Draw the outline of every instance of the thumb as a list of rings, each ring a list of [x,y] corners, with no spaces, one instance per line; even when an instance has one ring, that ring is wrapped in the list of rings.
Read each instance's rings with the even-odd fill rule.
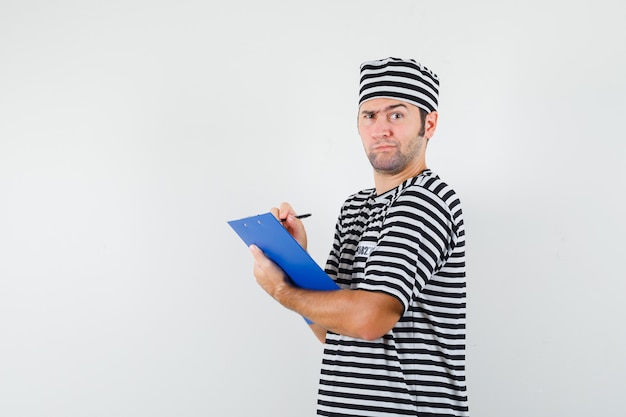
[[[249,249],[253,257],[255,262],[260,265],[265,265],[268,261],[269,260],[263,251],[257,246],[253,244],[254,245],[250,245]]]
[[[256,259],[263,253],[259,247],[253,244],[249,246],[249,249],[254,258]]]

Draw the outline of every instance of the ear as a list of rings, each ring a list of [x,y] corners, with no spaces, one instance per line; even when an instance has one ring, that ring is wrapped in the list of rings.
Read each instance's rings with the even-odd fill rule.
[[[438,112],[434,111],[427,114],[425,119],[424,130],[424,136],[426,139],[430,139],[434,134],[437,126],[438,118]]]

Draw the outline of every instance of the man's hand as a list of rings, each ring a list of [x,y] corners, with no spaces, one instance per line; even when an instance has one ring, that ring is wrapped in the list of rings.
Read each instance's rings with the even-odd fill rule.
[[[278,220],[282,221],[283,225],[288,231],[305,250],[307,249],[307,238],[304,225],[301,220],[297,219],[295,210],[287,203],[283,201],[278,208],[274,207],[270,211]]]
[[[258,283],[268,294],[285,307],[313,321],[317,324],[311,328],[322,342],[325,337],[325,330],[361,339],[370,340],[384,336],[396,323],[402,315],[403,309],[402,303],[394,297],[386,293],[347,289],[332,291],[313,291],[296,288],[291,282],[287,275],[256,246],[251,244],[250,250],[254,258],[254,274]]]
[[[254,275],[258,284],[271,296],[277,300],[281,290],[291,286],[289,279],[282,269],[269,259],[265,255],[262,250],[255,245],[251,245],[250,250],[254,259]]]
[[[311,291],[296,287],[282,269],[268,258],[257,245],[250,245],[250,251],[254,259],[254,275],[258,284],[271,296],[286,308],[312,320],[315,324],[310,327],[321,342],[325,340],[326,330],[365,340],[372,340],[383,336],[397,323],[403,312],[403,305],[397,298],[385,293],[360,290],[345,289],[333,291]],[[297,241],[306,249],[307,240],[304,226],[300,220],[295,218],[296,213],[288,203],[282,203],[279,208],[271,208],[271,212],[278,220],[283,220],[282,224]]]

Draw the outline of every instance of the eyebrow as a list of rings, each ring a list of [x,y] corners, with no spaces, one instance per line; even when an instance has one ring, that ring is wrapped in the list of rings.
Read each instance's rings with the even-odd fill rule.
[[[373,111],[369,110],[365,110],[361,111],[361,114],[367,114],[372,115],[377,114],[381,112],[387,112],[396,108],[401,107],[407,108],[406,104],[401,103],[397,104],[390,105],[380,110]]]

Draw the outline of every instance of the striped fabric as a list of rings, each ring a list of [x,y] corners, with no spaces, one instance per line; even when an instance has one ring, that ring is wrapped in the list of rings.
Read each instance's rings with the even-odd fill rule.
[[[455,192],[429,169],[416,177],[407,180],[394,189],[377,197],[373,189],[362,191],[350,197],[344,204],[337,224],[333,247],[325,270],[343,288],[385,292],[401,301],[405,312],[393,329],[382,338],[372,341],[360,340],[328,332],[324,351],[318,399],[318,416],[468,416],[465,376],[465,314],[466,292],[464,250],[464,224],[459,200]]]
[[[381,60],[369,61],[361,64],[361,70],[359,101],[359,106],[364,102],[371,99],[380,97],[397,99],[411,103],[429,112],[436,111],[438,107],[439,83],[438,76],[429,69],[412,59],[390,58]]]

